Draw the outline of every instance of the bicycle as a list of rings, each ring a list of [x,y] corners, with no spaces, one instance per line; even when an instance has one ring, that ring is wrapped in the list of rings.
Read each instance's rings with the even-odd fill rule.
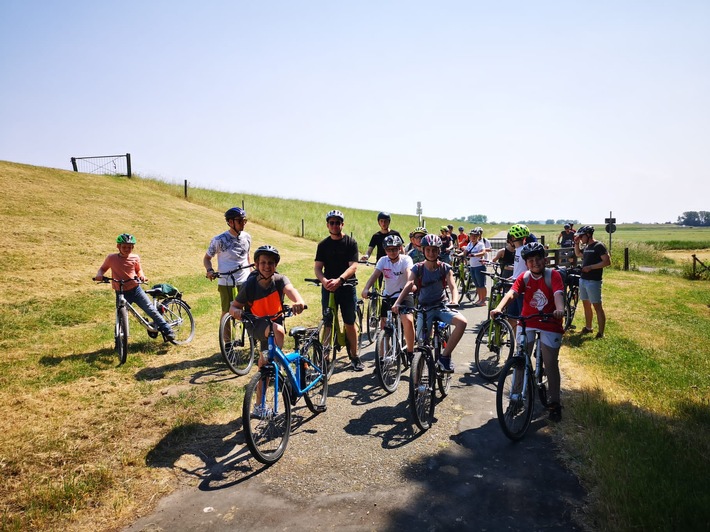
[[[425,431],[429,429],[434,419],[437,387],[442,400],[449,393],[452,379],[452,373],[443,373],[436,363],[450,335],[450,326],[441,321],[435,319],[432,327],[433,331],[418,331],[417,338],[417,344],[411,364],[411,372],[409,394],[409,404],[415,423],[421,430]],[[422,313],[423,323],[427,323],[427,311],[432,311],[417,306],[416,311]]]
[[[378,298],[375,302],[368,300],[365,306],[366,330],[368,340],[371,344],[376,338],[380,325],[381,302]],[[383,281],[382,276],[376,279],[373,287],[375,291],[379,291],[382,289]],[[360,263],[375,267],[376,263],[365,261]]]
[[[563,324],[564,330],[574,329],[573,321],[579,301],[579,281],[581,277],[581,267],[578,266],[570,268],[558,268],[563,277],[565,288],[564,301],[565,315]]]
[[[397,294],[386,296],[378,292],[374,291],[369,293],[368,298],[376,300],[384,299],[388,306],[385,328],[380,330],[377,337],[375,350],[376,374],[383,389],[389,393],[395,392],[400,381],[402,369],[407,369],[409,365],[404,344],[404,337],[403,326],[399,314],[393,313],[391,307],[397,299]]]
[[[341,327],[338,317],[338,309],[335,299],[335,293],[330,291],[329,298],[329,303],[323,315],[321,322],[318,327],[318,331],[322,331],[321,338],[327,369],[327,375],[329,379],[334,372],[338,353],[342,347],[348,347],[348,342],[345,329]],[[359,357],[363,347],[362,332],[364,302],[359,297],[356,301],[356,316],[355,323],[357,343],[354,353],[350,353],[351,356]],[[355,286],[359,283],[355,277],[345,280],[342,286]],[[321,285],[320,280],[307,278],[303,281],[319,286]]]
[[[112,281],[119,284],[116,300],[115,343],[115,349],[119,357],[119,365],[124,364],[127,359],[128,349],[129,327],[128,314],[132,314],[145,329],[151,338],[156,338],[160,332],[155,323],[150,317],[144,315],[125,299],[124,290],[124,284],[130,282],[145,284],[137,278],[124,280],[103,276],[101,281],[94,281],[107,284]],[[177,345],[187,344],[193,339],[195,330],[195,323],[188,304],[182,300],[182,295],[179,291],[173,296],[168,296],[159,288],[152,288],[144,292],[152,298],[153,305],[171,327],[175,337],[170,342]]]
[[[508,321],[499,317],[491,320],[490,313],[499,303],[515,281],[500,276],[501,266],[494,262],[494,272],[482,272],[494,281],[488,301],[488,318],[480,326],[476,338],[474,360],[478,372],[485,380],[492,381],[499,376],[504,364],[513,354],[515,343],[515,337],[511,326]]]
[[[232,317],[229,313],[225,313],[220,319],[219,332],[219,339],[220,351],[223,359],[231,371],[240,376],[248,374],[254,362],[255,354],[255,343],[251,332],[246,329],[241,321]],[[234,274],[246,268],[251,268],[255,264],[247,264],[227,272],[214,272],[214,278],[230,276],[232,286],[236,286],[236,280]]]
[[[553,318],[553,313],[540,313],[529,316],[512,316],[501,312],[501,317],[519,320],[520,331],[517,337],[517,346],[516,353],[506,363],[501,372],[496,393],[496,405],[497,417],[504,434],[512,440],[516,441],[522,439],[528,429],[533,416],[535,396],[536,391],[543,406],[548,407],[547,392],[547,378],[544,371],[541,349],[541,342],[539,330],[535,332],[532,348],[528,351],[526,332],[526,321],[535,318],[548,319]],[[531,351],[537,362],[534,367],[531,358]]]
[[[316,415],[326,411],[328,384],[325,359],[316,328],[297,327],[288,332],[295,340],[294,352],[286,353],[276,345],[272,320],[292,316],[291,309],[285,305],[283,310],[277,314],[258,318],[252,315],[244,315],[244,319],[252,325],[257,320],[266,320],[268,327],[268,349],[267,360],[246,386],[242,412],[242,419],[247,445],[255,459],[264,464],[270,465],[278,461],[285,451],[289,439],[291,427],[291,408],[303,397],[309,410]]]
[[[457,254],[458,262],[457,267],[454,271],[455,280],[459,294],[458,303],[461,305],[465,296],[470,303],[475,303],[478,297],[478,293],[474,283],[473,277],[470,273],[466,258],[465,251],[460,254]]]

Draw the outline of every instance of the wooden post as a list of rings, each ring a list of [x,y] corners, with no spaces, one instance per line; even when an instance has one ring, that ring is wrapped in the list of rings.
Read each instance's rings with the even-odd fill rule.
[[[71,157],[71,161],[73,168],[74,171],[77,172],[78,172],[77,163],[76,164],[76,159],[75,157]]]
[[[184,198],[187,199],[188,195],[188,182],[185,178],[184,183]]]
[[[301,222],[302,238],[306,237],[305,236],[305,223],[303,218]]]
[[[127,176],[128,177],[130,178],[132,176],[131,163],[131,158],[130,153],[127,153],[126,156]]]
[[[624,250],[624,271],[628,271],[629,269],[629,249],[627,246]]]

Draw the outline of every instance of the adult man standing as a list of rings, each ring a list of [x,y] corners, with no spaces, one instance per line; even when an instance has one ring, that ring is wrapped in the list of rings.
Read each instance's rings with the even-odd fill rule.
[[[361,261],[364,262],[368,261],[373,251],[376,247],[376,259],[378,260],[386,255],[383,243],[386,236],[395,235],[402,238],[399,232],[390,229],[391,215],[386,212],[380,212],[377,217],[377,221],[380,227],[380,230],[372,235],[368,247],[367,253],[361,257]]]
[[[558,235],[557,242],[559,246],[564,248],[568,247],[572,247],[574,244],[575,231],[572,228],[571,224],[566,223],[562,232]]]
[[[328,307],[330,292],[335,293],[335,301],[339,308],[342,317],[349,346],[349,354],[353,371],[363,371],[364,367],[357,353],[357,332],[355,327],[356,311],[356,291],[354,286],[344,286],[345,281],[355,275],[357,269],[358,253],[357,242],[351,237],[343,233],[344,221],[344,214],[338,210],[332,210],[326,214],[327,225],[330,235],[318,244],[315,258],[314,273],[321,283],[322,289],[322,309],[324,313]]]
[[[218,262],[218,270],[222,274],[236,270],[233,275],[220,275],[218,281],[218,289],[220,296],[222,315],[226,314],[240,287],[246,280],[250,272],[248,268],[251,242],[251,236],[244,229],[247,219],[246,211],[238,207],[232,207],[224,214],[229,230],[213,238],[203,259],[203,264],[206,270],[206,277],[211,281],[218,277],[212,265],[212,258],[217,256]]]
[[[582,270],[579,287],[580,298],[583,304],[585,319],[585,326],[582,330],[582,334],[592,333],[593,307],[597,318],[598,330],[596,338],[603,338],[604,334],[606,318],[602,303],[601,291],[602,287],[602,270],[611,264],[609,254],[605,245],[593,238],[594,226],[584,225],[577,230],[574,237],[574,247],[576,256],[582,259]]]

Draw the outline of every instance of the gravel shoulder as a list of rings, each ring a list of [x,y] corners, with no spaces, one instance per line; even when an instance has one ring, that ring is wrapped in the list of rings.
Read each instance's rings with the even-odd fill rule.
[[[138,519],[125,531],[200,530],[216,531],[240,529],[261,530],[399,530],[403,527],[414,530],[582,530],[581,515],[585,494],[577,480],[559,461],[542,411],[522,443],[511,443],[501,432],[495,414],[495,387],[479,378],[471,367],[476,326],[485,318],[485,309],[463,308],[470,326],[455,354],[456,371],[450,395],[436,406],[436,422],[428,432],[420,433],[411,420],[407,402],[408,372],[395,393],[388,395],[380,389],[373,371],[373,347],[365,351],[366,372],[337,371],[330,382],[327,412],[313,417],[301,401],[295,409],[293,430],[284,458],[268,469],[252,458],[242,436],[240,420],[234,423],[237,431],[225,437],[219,457],[191,451],[182,454],[172,466],[184,486],[161,501],[153,512]]]

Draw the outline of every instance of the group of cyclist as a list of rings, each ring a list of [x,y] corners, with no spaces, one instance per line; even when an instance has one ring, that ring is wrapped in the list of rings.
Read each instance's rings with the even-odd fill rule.
[[[401,316],[407,355],[411,360],[416,340],[430,330],[434,319],[452,326],[451,335],[437,363],[442,372],[455,372],[451,356],[465,331],[467,319],[453,308],[458,298],[451,262],[453,257],[469,261],[469,270],[477,290],[479,306],[486,305],[485,260],[493,251],[479,226],[467,233],[461,226],[457,238],[452,237],[453,226],[441,226],[439,235],[430,233],[425,227],[417,227],[410,234],[406,248],[399,232],[390,229],[391,215],[381,211],[376,218],[380,229],[372,235],[366,253],[360,257],[356,240],[343,232],[345,217],[340,210],[330,210],[325,217],[329,236],[318,243],[314,263],[314,272],[322,287],[321,305],[325,313],[332,292],[344,324],[352,370],[363,371],[363,365],[357,353],[356,307],[357,295],[355,286],[345,281],[356,276],[358,262],[366,262],[376,253],[375,267],[361,294],[364,299],[381,278],[383,301],[380,317],[383,321],[389,309]],[[554,315],[552,320],[530,321],[527,331],[529,342],[538,329],[541,335],[543,359],[549,382],[549,420],[561,420],[560,381],[558,358],[563,331],[562,320],[564,315],[563,280],[559,272],[546,267],[546,250],[524,224],[515,224],[509,230],[506,245],[492,259],[501,263],[503,275],[512,277],[513,284],[500,303],[491,312],[492,318],[504,312],[510,317],[547,313]],[[247,219],[245,210],[235,207],[224,213],[229,230],[213,238],[203,260],[208,279],[218,278],[222,311],[240,319],[245,308],[257,316],[273,315],[282,307],[284,295],[291,299],[294,313],[300,313],[305,305],[303,299],[287,278],[275,271],[281,258],[277,249],[269,245],[260,246],[254,253],[255,270],[250,272],[248,266],[251,237],[244,229]],[[572,242],[576,253],[582,260],[580,295],[584,305],[586,323],[582,333],[592,332],[592,308],[596,313],[599,330],[596,337],[603,337],[606,318],[601,303],[601,270],[610,264],[609,255],[602,243],[593,239],[594,227],[584,226],[572,234]],[[211,261],[217,255],[219,272],[238,270],[233,287],[228,279],[215,273]],[[275,327],[276,343],[282,347],[284,339],[283,325],[278,322]],[[558,241],[568,245],[571,226],[566,226]],[[412,315],[415,308],[415,296],[420,310],[415,325]]]

